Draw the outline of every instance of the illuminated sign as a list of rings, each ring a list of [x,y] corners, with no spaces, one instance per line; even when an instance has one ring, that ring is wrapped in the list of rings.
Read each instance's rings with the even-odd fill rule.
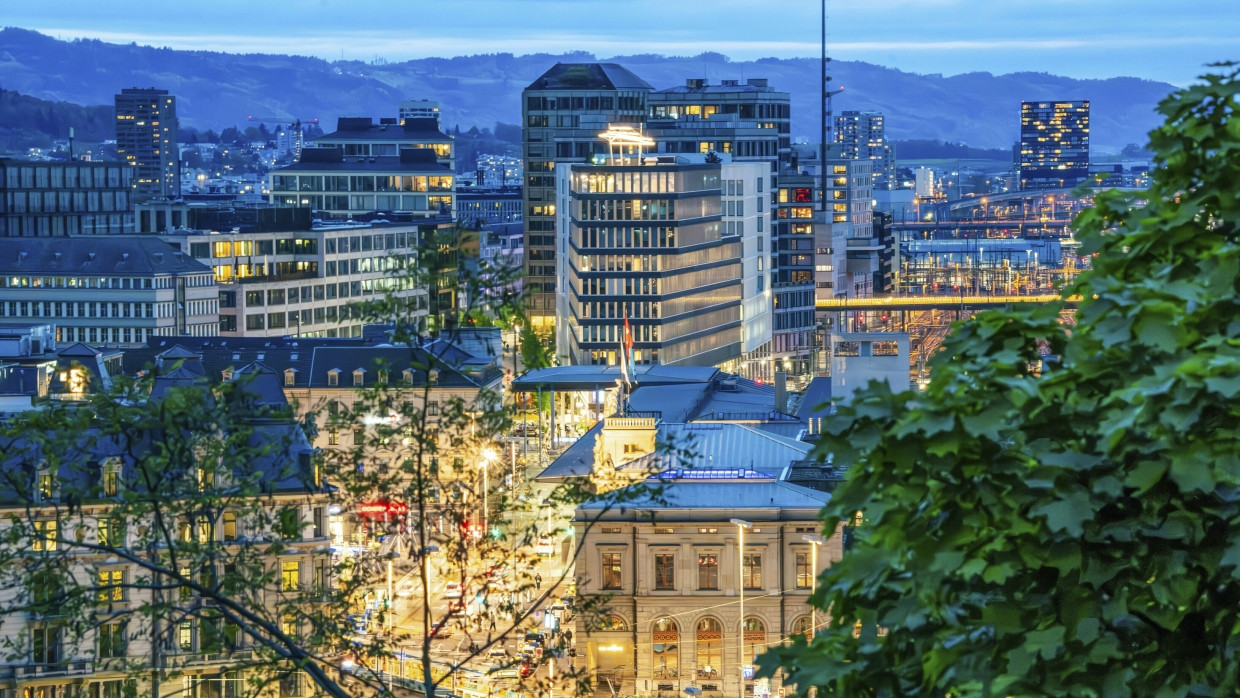
[[[625,650],[621,645],[615,644],[603,646],[598,647],[598,650],[602,652],[617,652]]]
[[[357,512],[360,517],[367,519],[379,519],[403,516],[408,512],[408,505],[402,502],[378,501],[363,502],[358,505]]]
[[[793,191],[793,203],[812,203],[812,190],[809,188],[795,188]]]

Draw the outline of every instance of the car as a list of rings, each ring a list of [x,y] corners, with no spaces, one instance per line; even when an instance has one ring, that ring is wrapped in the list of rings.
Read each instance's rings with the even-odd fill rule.
[[[451,636],[452,632],[447,623],[447,619],[442,619],[432,624],[430,636],[433,638],[446,638]]]
[[[501,679],[510,678],[521,678],[520,669],[515,666],[493,666],[488,670],[487,675],[493,678]]]
[[[404,580],[395,585],[395,595],[399,597],[409,597],[413,595],[416,589],[416,583],[412,580]]]
[[[536,670],[536,665],[531,662],[524,662],[519,667],[519,678],[526,678],[532,674]]]
[[[460,583],[456,582],[448,582],[443,593],[443,597],[447,599],[461,599],[463,596],[463,591]]]
[[[447,608],[448,616],[456,616],[464,614],[466,609],[465,604],[463,600],[458,599],[454,601],[449,601]]]
[[[554,549],[551,538],[547,536],[538,537],[535,547],[535,551],[536,555],[549,557],[554,555]]]
[[[502,647],[493,647],[487,651],[487,656],[491,658],[502,659],[506,659],[509,655],[508,650]]]

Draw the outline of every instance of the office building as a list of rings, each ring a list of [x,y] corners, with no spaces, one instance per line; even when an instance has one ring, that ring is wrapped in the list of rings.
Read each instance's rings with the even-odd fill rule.
[[[406,100],[399,103],[398,124],[404,125],[408,120],[421,119],[433,119],[437,128],[441,128],[440,103],[436,101],[426,100]]]
[[[890,189],[895,187],[895,150],[885,136],[884,114],[874,111],[845,110],[835,118],[835,144],[841,157],[851,159],[866,159],[872,161],[872,172],[875,188]]]
[[[339,149],[346,159],[399,156],[406,150],[426,150],[433,151],[436,161],[453,173],[455,168],[454,145],[452,138],[441,131],[436,118],[405,118],[398,123],[396,119],[381,118],[377,124],[369,117],[343,117],[338,119],[337,130],[315,139],[314,147]]]
[[[1020,186],[1022,190],[1074,187],[1086,181],[1089,175],[1090,100],[1021,102],[1020,152],[1019,156]]]
[[[534,326],[551,325],[556,314],[556,253],[555,168],[557,163],[584,163],[607,151],[597,136],[612,124],[639,125],[645,118],[647,107],[646,99],[652,87],[622,66],[610,63],[557,63],[524,89],[522,99],[525,244],[527,304]]]
[[[816,233],[816,247],[832,248],[831,264],[833,275],[832,288],[820,287],[817,294],[821,298],[849,298],[870,296],[882,287],[881,279],[884,244],[875,234],[873,222],[873,190],[872,161],[867,159],[840,158],[837,153],[828,152],[823,180],[824,198],[831,226],[820,226]],[[830,233],[829,239],[824,234],[828,229]]]
[[[339,147],[303,147],[300,162],[270,171],[269,203],[285,206],[309,207],[322,219],[347,219],[367,214],[401,211],[417,217],[429,218],[453,214],[455,207],[454,173],[439,160],[435,151],[421,148],[393,149],[391,155],[348,155]]]
[[[701,155],[698,164],[658,162],[640,156],[603,165],[558,165],[559,198],[557,203],[560,295],[557,323],[557,351],[567,363],[617,365],[627,318],[633,336],[633,363],[724,367],[744,375],[762,375],[762,356],[771,338],[771,305],[765,225],[771,175],[765,163],[706,163]]]
[[[465,226],[472,228],[481,228],[490,223],[518,223],[522,221],[523,198],[519,187],[498,188],[494,187],[473,186],[458,188],[456,195],[457,218]]]
[[[115,109],[117,152],[122,161],[129,165],[133,172],[131,181],[135,201],[180,197],[181,189],[177,129],[176,98],[166,90],[151,88],[128,88],[115,95]]]
[[[134,233],[133,195],[130,179],[135,168],[119,163],[76,161],[53,162],[0,159],[0,237],[53,237]]]
[[[435,309],[427,289],[411,287],[407,279],[391,276],[395,258],[413,257],[423,241],[451,222],[444,218],[329,225],[313,225],[308,209],[191,207],[184,212],[187,228],[166,233],[161,237],[192,258],[208,266],[218,287],[219,308],[218,335],[236,337],[360,337],[366,320],[352,307],[359,301],[371,300],[389,293],[408,300],[409,319],[425,321]]]
[[[36,321],[56,324],[56,340],[62,343],[84,342],[92,345],[131,346],[145,344],[151,337],[177,335],[213,336],[218,333],[218,290],[209,268],[161,240],[150,237],[95,237],[91,238],[0,239],[0,321]]]
[[[706,79],[690,78],[684,85],[652,92],[646,97],[649,110],[645,133],[656,140],[658,153],[708,153],[730,154],[734,162],[758,161],[771,163],[773,174],[786,169],[790,161],[790,94],[770,88],[767,79],[751,78],[743,84],[736,80],[724,80],[713,86]]]
[[[771,254],[773,306],[773,336],[771,356],[777,370],[783,369],[798,380],[811,372],[812,347],[816,346],[815,331],[815,299],[819,292],[830,295],[834,283],[831,242],[819,243],[815,231],[824,228],[817,210],[819,190],[818,178],[810,173],[790,172],[780,173],[772,199],[774,206],[774,237]]]

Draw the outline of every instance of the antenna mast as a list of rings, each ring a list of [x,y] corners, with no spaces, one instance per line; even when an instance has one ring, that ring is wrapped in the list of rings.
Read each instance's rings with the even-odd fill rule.
[[[833,119],[832,97],[844,89],[831,90],[829,84],[832,79],[828,72],[828,64],[831,60],[827,55],[827,0],[822,0],[821,21],[821,80],[822,104],[820,142],[820,172],[823,190],[825,190],[827,173],[825,163],[828,146],[832,135]],[[825,197],[819,196],[819,211],[826,211]]]

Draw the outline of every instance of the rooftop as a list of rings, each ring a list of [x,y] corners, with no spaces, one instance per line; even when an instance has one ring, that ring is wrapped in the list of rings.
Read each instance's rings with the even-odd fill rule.
[[[668,481],[631,499],[624,499],[622,505],[615,501],[617,495],[603,497],[579,506],[578,511],[610,510],[600,516],[605,519],[642,519],[650,512],[667,512],[684,511],[693,512],[705,517],[720,517],[719,511],[749,510],[798,509],[816,512],[831,498],[828,493],[780,481],[754,481],[738,479],[711,481],[683,480]],[[655,518],[664,521],[673,520],[664,515]],[[772,518],[782,518],[781,514],[773,513]],[[746,516],[758,520],[763,517]]]
[[[416,173],[447,175],[453,174],[451,169],[437,161],[434,151],[427,149],[404,149],[399,156],[356,157],[352,156],[346,157],[340,149],[331,147],[318,147],[314,148],[303,148],[300,162],[281,168],[272,169],[272,173],[315,171],[362,171]]]
[[[529,85],[526,90],[654,90],[651,86],[626,68],[616,63],[557,63]]]
[[[450,142],[452,138],[440,130],[437,119],[433,118],[413,118],[405,119],[404,124],[395,123],[395,119],[382,119],[376,124],[371,117],[342,117],[338,119],[337,130],[315,139],[315,143],[349,140],[360,141],[397,141]]]
[[[0,238],[0,275],[64,275],[69,274],[117,276],[194,273],[210,273],[211,269],[173,246],[154,237],[86,236],[82,237],[28,238]]]

